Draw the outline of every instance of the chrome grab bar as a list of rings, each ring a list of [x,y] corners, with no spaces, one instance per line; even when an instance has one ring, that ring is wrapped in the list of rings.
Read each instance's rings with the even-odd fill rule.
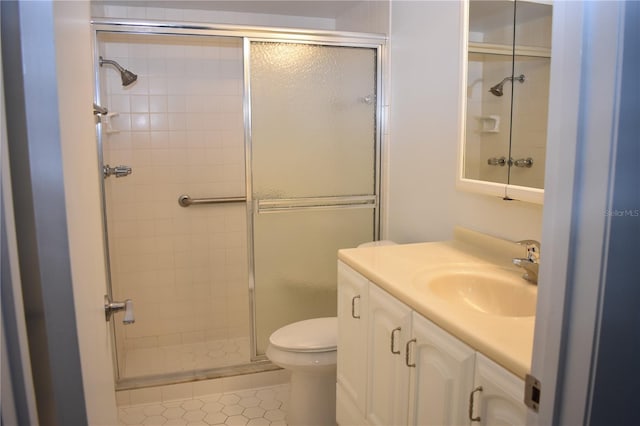
[[[352,196],[320,197],[300,198],[278,199],[261,199],[257,200],[257,213],[287,212],[312,209],[330,209],[353,208],[377,208],[377,195],[354,195]]]
[[[178,204],[183,207],[188,207],[192,205],[205,204],[222,204],[231,203],[246,202],[246,197],[231,197],[209,198],[192,198],[188,195],[184,194],[179,196],[178,200]]]

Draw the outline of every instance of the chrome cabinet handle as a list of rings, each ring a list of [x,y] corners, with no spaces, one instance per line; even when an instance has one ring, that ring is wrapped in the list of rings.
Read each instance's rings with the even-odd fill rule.
[[[122,302],[115,302],[110,299],[108,295],[105,295],[104,298],[105,320],[109,322],[113,313],[120,311],[125,311],[125,315],[122,323],[126,325],[133,324],[135,321],[133,307],[133,303],[131,299],[127,299]]]
[[[482,386],[478,386],[470,393],[469,402],[469,413],[468,411],[469,420],[473,422],[477,422],[481,421],[481,417],[479,416],[475,417],[473,416],[474,408],[474,394],[477,392],[482,392],[483,389]]]
[[[351,309],[352,307],[352,318],[356,319],[360,319],[360,315],[358,314],[357,316],[355,313],[355,304],[357,299],[359,300],[361,296],[359,295],[352,297]]]
[[[410,347],[411,343],[415,343],[417,342],[416,338],[409,340],[406,344],[405,364],[409,367],[416,367],[415,361],[414,363],[410,363]]]
[[[399,350],[395,351],[395,333],[401,331],[401,327],[396,327],[398,328],[393,329],[391,333],[391,347],[390,345],[391,353],[394,354],[399,354],[402,352]]]

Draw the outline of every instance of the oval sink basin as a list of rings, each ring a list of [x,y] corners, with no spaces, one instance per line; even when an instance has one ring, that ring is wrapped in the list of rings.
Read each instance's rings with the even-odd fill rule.
[[[497,268],[452,268],[447,270],[421,274],[414,283],[417,287],[430,292],[445,301],[458,306],[472,309],[487,314],[510,317],[529,317],[535,315],[537,295],[537,287],[527,282],[511,271],[502,270]]]

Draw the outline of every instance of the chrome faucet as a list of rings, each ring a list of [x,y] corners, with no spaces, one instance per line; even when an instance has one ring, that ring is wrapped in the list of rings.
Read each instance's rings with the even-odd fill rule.
[[[512,259],[513,264],[523,268],[525,272],[522,277],[526,280],[537,285],[540,257],[540,250],[541,246],[539,242],[534,240],[524,240],[516,242],[517,244],[524,245],[527,251],[527,258],[516,258]]]

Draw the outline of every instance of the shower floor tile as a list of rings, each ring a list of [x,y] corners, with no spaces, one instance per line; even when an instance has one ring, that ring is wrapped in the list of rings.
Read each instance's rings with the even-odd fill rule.
[[[129,349],[125,350],[124,370],[121,378],[129,378],[180,372],[203,370],[246,363],[250,361],[249,350],[249,339],[245,337],[229,339],[209,341],[176,345]]]
[[[123,406],[118,408],[119,425],[235,425],[258,426],[286,426],[285,417],[287,405],[289,398],[289,384],[243,390],[220,394],[213,394],[191,399],[168,401],[159,403]]]

